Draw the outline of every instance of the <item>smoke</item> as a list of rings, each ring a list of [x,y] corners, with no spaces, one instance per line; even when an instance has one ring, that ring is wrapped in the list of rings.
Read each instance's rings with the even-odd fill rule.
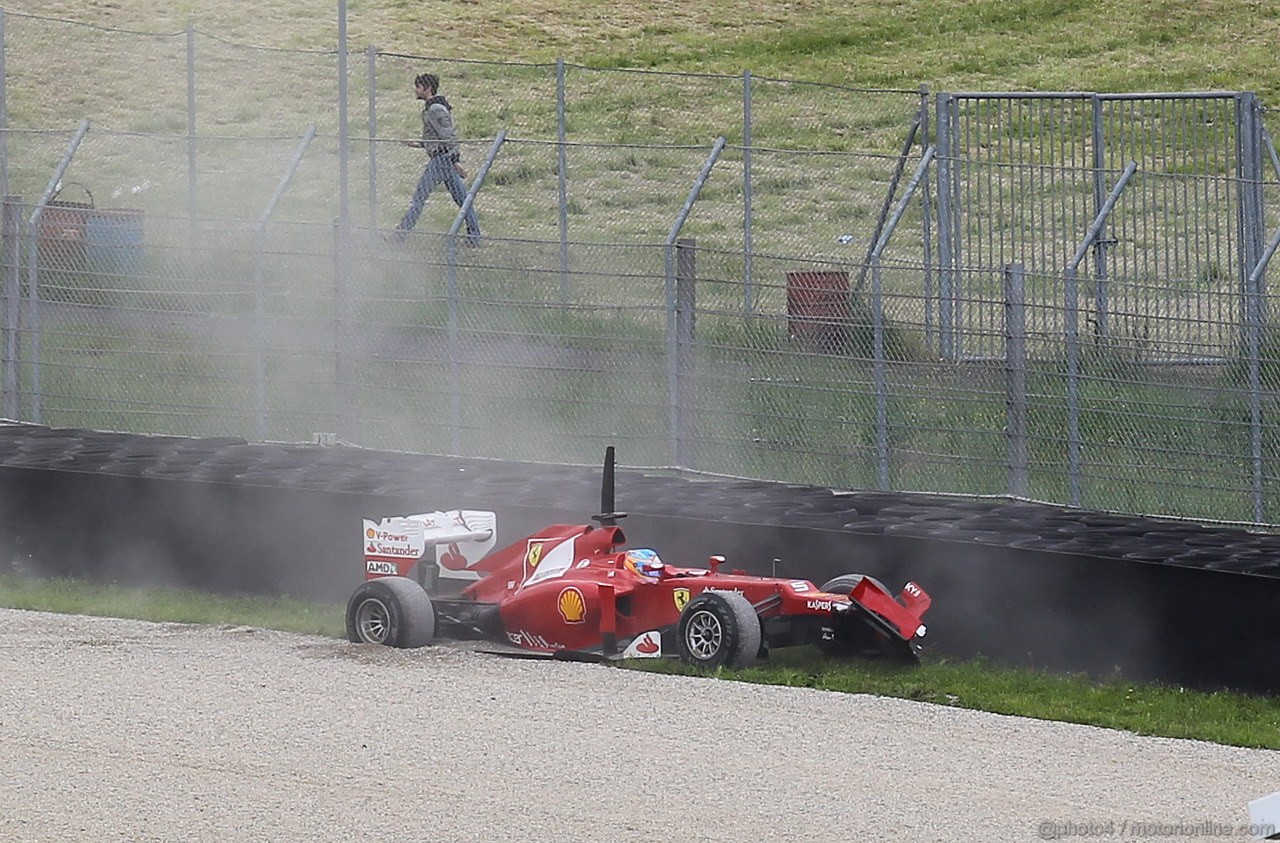
[[[1050,526],[1021,511],[1002,533],[994,510],[985,516],[988,529],[968,536],[948,527],[946,503],[883,493],[835,497],[821,490],[754,482],[683,478],[619,470],[617,507],[633,514],[623,523],[630,545],[655,547],[675,566],[703,567],[714,554],[751,573],[824,581],[844,573],[870,573],[895,591],[912,579],[933,597],[925,646],[933,653],[1051,670],[1208,686],[1255,687],[1272,684],[1257,667],[1280,642],[1268,619],[1280,593],[1280,579],[1036,548],[1024,536]],[[459,507],[494,510],[501,546],[552,523],[583,523],[599,504],[599,468],[462,459],[341,447],[254,445],[237,440],[154,437],[20,426],[0,428],[0,553],[11,570],[143,586],[169,586],[342,602],[361,579],[361,519]],[[955,505],[955,522],[973,517],[973,502]]]

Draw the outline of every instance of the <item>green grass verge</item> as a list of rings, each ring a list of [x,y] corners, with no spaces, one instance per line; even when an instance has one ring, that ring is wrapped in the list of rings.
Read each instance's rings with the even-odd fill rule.
[[[763,684],[885,696],[1010,715],[1090,725],[1146,735],[1199,740],[1244,747],[1280,749],[1280,699],[1227,691],[1207,693],[1178,686],[1136,683],[1118,675],[1101,680],[1078,675],[1061,675],[1037,670],[997,666],[981,660],[963,661],[925,657],[919,668],[874,662],[830,659],[806,647],[774,652],[768,664],[738,671],[720,670],[719,678]],[[665,661],[634,661],[638,669],[681,675],[699,675],[699,671],[680,662]]]
[[[767,664],[740,671],[721,670],[714,675],[726,680],[884,696],[1010,715],[1085,724],[1148,735],[1200,740],[1243,747],[1280,749],[1280,699],[1222,691],[1206,693],[1175,686],[1132,683],[1119,676],[1101,680],[992,665],[981,660],[963,661],[927,657],[917,669],[875,662],[830,660],[808,647],[775,651]],[[68,579],[39,580],[15,575],[0,575],[0,606],[48,612],[131,618],[161,622],[242,625],[344,638],[343,607],[285,598],[226,596],[170,588],[142,589]],[[655,672],[694,676],[703,673],[675,661],[626,661],[628,667]]]
[[[6,608],[108,617],[131,618],[150,621],[218,625],[244,625],[298,633],[343,637],[345,630],[342,607],[288,598],[241,595],[220,595],[174,588],[137,588],[111,584],[99,584],[68,578],[36,579],[15,575],[0,575],[0,605]]]

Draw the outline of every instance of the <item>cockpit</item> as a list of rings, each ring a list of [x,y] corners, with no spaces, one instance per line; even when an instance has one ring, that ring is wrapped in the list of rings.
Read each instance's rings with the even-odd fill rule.
[[[660,577],[665,565],[655,550],[644,548],[637,548],[626,551],[623,560],[624,567],[642,577],[656,578]]]

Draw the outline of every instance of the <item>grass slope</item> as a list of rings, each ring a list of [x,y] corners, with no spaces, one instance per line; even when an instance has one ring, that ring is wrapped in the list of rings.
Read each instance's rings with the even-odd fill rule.
[[[896,2],[810,0],[743,3],[712,0],[691,5],[663,0],[618,4],[602,0],[445,3],[401,0],[348,0],[348,38],[355,49],[371,43],[385,51],[458,58],[546,62],[561,57],[573,63],[736,74],[747,68],[757,75],[832,82],[858,87],[929,87],[934,90],[1091,90],[1114,92],[1226,89],[1255,90],[1268,102],[1280,101],[1280,80],[1272,55],[1280,36],[1280,5],[1252,0],[1206,0],[1192,4],[1167,0],[903,0]],[[256,45],[311,49],[332,48],[337,38],[337,2],[282,0],[264,6],[223,0],[127,0],[123,1],[14,0],[5,10],[148,31],[177,31],[191,21],[203,31]]]

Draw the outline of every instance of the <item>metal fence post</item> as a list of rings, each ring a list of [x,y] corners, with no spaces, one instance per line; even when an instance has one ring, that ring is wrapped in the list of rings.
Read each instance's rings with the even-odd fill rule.
[[[6,32],[5,25],[6,21],[4,9],[0,7],[0,197],[8,197],[8,187],[9,175],[7,140],[8,127],[6,57]]]
[[[560,253],[560,299],[562,304],[567,304],[569,299],[568,211],[567,166],[567,104],[565,64],[563,58],[557,58],[556,66],[557,152],[558,225]]]
[[[688,468],[696,467],[691,447],[695,432],[694,413],[696,406],[695,377],[696,301],[696,240],[692,238],[680,238],[676,244],[675,320],[676,346],[676,385],[677,425],[675,438],[677,465]]]
[[[936,147],[938,156],[938,224],[937,228],[939,276],[938,287],[938,356],[943,360],[954,360],[956,355],[954,344],[954,325],[952,311],[955,277],[955,256],[953,238],[957,223],[953,213],[953,191],[956,187],[955,183],[953,151],[956,144],[953,137],[955,98],[952,94],[939,94],[936,101],[937,125]]]
[[[3,380],[3,417],[15,420],[20,418],[19,374],[20,358],[19,327],[19,313],[21,305],[21,244],[20,240],[21,212],[21,196],[5,196],[3,208],[3,242],[0,246],[3,251],[3,324],[4,336],[3,351],[4,355]]]
[[[339,179],[339,212],[343,226],[349,226],[351,221],[349,201],[349,148],[348,100],[347,5],[346,0],[338,0],[338,35],[337,46],[338,68],[338,130],[339,150],[338,157]]]
[[[376,48],[369,44],[366,48],[367,64],[366,70],[367,80],[367,93],[369,152],[368,174],[369,192],[368,202],[369,206],[369,228],[376,231],[378,224],[377,169],[377,110],[376,103],[377,85]]]
[[[871,256],[873,341],[873,372],[876,414],[877,463],[877,488],[882,491],[889,490],[889,442],[887,400],[887,382],[883,293],[883,283],[880,254],[877,249]]]
[[[918,110],[911,124],[897,159],[868,247],[866,259],[861,266],[857,280],[853,288],[854,292],[860,292],[865,284],[866,274],[869,267],[871,254],[882,233],[893,204],[893,200],[906,165],[907,160],[923,122],[923,112]]]
[[[1109,322],[1109,300],[1107,246],[1112,242],[1105,234],[1104,229],[1100,229],[1093,242],[1095,289],[1095,330],[1100,338],[1110,337]],[[1091,96],[1092,112],[1092,153],[1094,202],[1095,214],[1100,214],[1107,197],[1105,178],[1106,167],[1104,117],[1102,109],[1102,99],[1097,93]]]
[[[197,138],[195,30],[193,23],[189,22],[186,28],[187,98],[187,135],[188,203],[189,224],[192,229],[196,227],[198,216]]]
[[[349,357],[349,345],[347,341],[348,325],[351,315],[348,298],[351,257],[351,231],[348,222],[340,217],[333,220],[334,256],[334,273],[332,297],[332,335],[334,366],[333,405],[334,409],[334,434],[341,439],[357,439],[357,432],[352,428],[351,411],[355,404],[348,394],[348,390],[354,382]]]
[[[1004,268],[1006,367],[1007,438],[1008,456],[1008,494],[1017,497],[1027,497],[1029,488],[1028,471],[1027,395],[1026,389],[1027,359],[1025,312],[1025,272],[1023,264],[1010,264]]]
[[[743,233],[744,237],[743,300],[743,313],[748,316],[754,311],[753,265],[754,250],[753,239],[752,149],[752,73],[748,70],[743,72]]]
[[[458,268],[458,234],[495,160],[505,141],[506,133],[503,129],[498,134],[472,180],[472,184],[445,237],[446,253],[446,280],[448,307],[448,319],[447,340],[449,364],[450,432],[452,453],[461,455],[462,439],[462,402],[459,352],[458,311],[459,292],[457,272]]]
[[[934,269],[932,219],[928,174],[926,171],[922,180],[923,190],[921,196],[921,233],[923,278],[923,329],[926,348],[937,341],[934,335],[934,313],[932,309],[934,300]],[[927,87],[921,86],[920,113],[922,117],[921,136],[927,144],[930,135],[929,112],[929,93]]]
[[[352,251],[351,222],[351,131],[347,116],[347,0],[338,0],[338,206],[337,235],[338,259],[334,274],[334,319],[337,332],[338,353],[334,360],[334,401],[337,406],[337,419],[334,423],[338,439],[357,439],[358,435],[352,413],[357,403],[348,397],[347,391],[355,382],[351,366],[351,345],[347,339],[347,327],[352,318],[350,308]]]
[[[873,335],[873,368],[876,409],[877,473],[879,488],[886,491],[889,487],[889,443],[887,369],[883,299],[882,256],[906,209],[935,158],[936,148],[930,144],[926,149],[903,193],[889,215],[869,253],[868,261],[872,278]]]
[[[1240,275],[1243,297],[1252,295],[1248,283],[1254,268],[1258,265],[1263,248],[1265,229],[1263,206],[1263,180],[1261,122],[1261,110],[1255,94],[1247,92],[1237,95],[1237,156],[1236,171],[1239,194],[1238,206],[1240,249]],[[1266,316],[1265,296],[1258,300],[1261,321],[1265,324]],[[1257,280],[1261,283],[1261,275]]]
[[[663,246],[664,277],[665,349],[665,363],[668,397],[670,456],[672,466],[679,466],[681,445],[679,440],[681,425],[678,388],[677,384],[678,370],[678,355],[676,313],[676,274],[675,243],[673,239],[669,239]]]
[[[488,173],[506,140],[506,130],[500,130],[496,136],[479,168],[472,179],[472,183],[463,202],[453,220],[447,235],[449,243],[453,244],[459,231],[465,222],[466,216],[474,206],[475,199],[484,184]]]
[[[1248,293],[1248,306],[1245,313],[1246,323],[1249,389],[1250,395],[1250,438],[1251,442],[1250,461],[1252,469],[1253,514],[1255,523],[1263,523],[1265,498],[1264,474],[1261,361],[1262,344],[1266,331],[1263,320],[1264,278],[1267,267],[1280,245],[1280,228],[1272,236],[1246,282]]]
[[[253,286],[254,290],[254,357],[256,434],[258,441],[266,441],[268,429],[267,386],[267,368],[265,348],[267,336],[266,324],[265,261],[265,234],[264,227],[260,225],[253,231],[254,261]]]
[[[268,433],[266,342],[269,334],[266,328],[265,243],[266,228],[274,211],[295,173],[305,153],[318,131],[313,124],[304,135],[253,231],[254,257],[254,330],[255,387],[257,426],[258,441],[265,441]],[[341,270],[346,264],[340,259],[335,266]],[[336,241],[341,247],[341,237]]]
[[[1278,154],[1274,143],[1264,124],[1261,128],[1261,137],[1264,148],[1272,165],[1273,171],[1278,179],[1280,179],[1280,154]]]
[[[676,271],[675,249],[680,232],[726,143],[722,136],[717,138],[684,203],[670,229],[664,245],[665,283],[665,304],[667,316],[666,343],[668,394],[670,413],[669,435],[671,440],[672,465],[682,467],[683,445],[681,438],[684,425],[681,416],[681,407],[678,383],[679,367],[678,358],[679,354],[677,316]]]
[[[37,424],[42,423],[41,370],[40,350],[42,329],[39,302],[39,271],[38,264],[39,234],[39,219],[33,212],[33,220],[28,221],[26,237],[27,277],[23,314],[20,318],[29,336],[30,383],[29,394],[29,412],[31,421]]]
[[[1064,271],[1064,329],[1067,361],[1066,388],[1068,475],[1068,503],[1073,506],[1079,506],[1081,498],[1081,443],[1079,426],[1080,412],[1080,352],[1078,318],[1079,299],[1078,284],[1078,268],[1072,265]]]
[[[446,238],[446,292],[447,308],[446,339],[450,412],[449,416],[450,454],[462,455],[462,380],[460,370],[461,363],[459,325],[459,289],[457,273],[457,244],[456,231],[451,231]]]
[[[89,130],[89,120],[83,119],[77,128],[28,221],[28,242],[27,327],[30,333],[31,379],[31,420],[36,424],[42,423],[42,378],[40,352],[42,327],[40,313],[39,268],[39,241],[41,220],[46,207],[56,193],[78,147]]]
[[[1137,161],[1130,161],[1117,183],[1106,199],[1064,272],[1064,290],[1065,300],[1064,325],[1067,354],[1068,471],[1069,477],[1069,503],[1073,506],[1080,506],[1081,455],[1082,445],[1079,429],[1080,403],[1079,399],[1080,353],[1078,314],[1079,303],[1078,282],[1078,268],[1100,235],[1120,195],[1137,169]]]

